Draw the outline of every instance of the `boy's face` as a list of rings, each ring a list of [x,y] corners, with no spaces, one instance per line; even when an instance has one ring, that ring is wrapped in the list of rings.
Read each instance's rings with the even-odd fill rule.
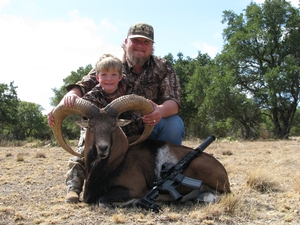
[[[100,71],[96,76],[96,78],[103,89],[106,93],[110,94],[117,90],[119,81],[122,79],[122,74],[120,74],[117,70],[113,69],[109,69],[108,71]]]

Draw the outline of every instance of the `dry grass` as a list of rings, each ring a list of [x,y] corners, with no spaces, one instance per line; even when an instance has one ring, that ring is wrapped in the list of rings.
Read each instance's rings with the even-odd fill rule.
[[[83,203],[75,204],[64,204],[65,188],[65,176],[67,169],[67,161],[70,155],[57,147],[34,147],[30,146],[20,147],[0,147],[0,161],[1,165],[0,176],[0,224],[144,224],[148,225],[165,224],[204,224],[208,225],[215,224],[300,224],[300,141],[294,139],[287,141],[229,142],[215,141],[205,151],[215,156],[227,169],[231,184],[232,193],[223,197],[218,204],[200,205],[195,203],[175,204],[161,204],[163,211],[157,214],[142,209],[132,208],[99,208],[94,205],[89,206]],[[200,144],[199,140],[185,141],[186,146],[196,147]]]

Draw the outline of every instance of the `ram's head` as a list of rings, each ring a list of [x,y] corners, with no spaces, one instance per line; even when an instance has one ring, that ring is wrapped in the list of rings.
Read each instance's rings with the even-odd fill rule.
[[[69,115],[74,114],[78,114],[88,119],[82,122],[81,126],[85,126],[89,127],[87,135],[90,136],[87,143],[94,144],[97,150],[97,154],[104,159],[108,154],[113,142],[114,133],[123,133],[125,139],[118,136],[117,142],[122,145],[128,145],[127,139],[120,127],[128,124],[128,121],[118,119],[119,115],[124,112],[131,110],[135,110],[139,111],[144,115],[153,112],[153,106],[143,97],[135,95],[125,95],[113,101],[104,108],[100,109],[88,101],[87,101],[78,97],[72,107],[68,107],[63,104],[59,104],[53,111],[53,116],[55,120],[55,124],[52,129],[55,137],[60,146],[65,150],[71,154],[79,157],[83,157],[71,148],[66,142],[63,136],[61,127],[64,119]],[[148,138],[153,129],[153,126],[146,125],[143,134],[135,141],[129,144],[132,146],[142,142],[143,141]]]

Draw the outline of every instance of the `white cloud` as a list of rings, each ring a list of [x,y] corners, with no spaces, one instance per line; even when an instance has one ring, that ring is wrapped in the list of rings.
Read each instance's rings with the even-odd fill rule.
[[[299,4],[299,0],[287,0],[288,3],[289,1],[292,5],[297,7]]]
[[[300,4],[299,0],[290,0],[289,2],[294,6],[299,6]]]
[[[220,49],[216,46],[209,45],[205,43],[198,42],[194,42],[194,47],[199,50],[202,54],[206,54],[207,53],[210,57],[214,58],[219,51]]]
[[[209,56],[214,57],[215,57],[218,52],[219,48],[218,50],[218,47],[205,44],[203,44],[202,49],[203,49],[203,53],[207,53]]]
[[[17,90],[18,96],[22,101],[34,102],[43,106],[46,113],[51,109],[49,98],[53,96],[52,88],[59,88],[63,83],[63,78],[67,77],[72,71],[76,71],[80,66],[93,65],[102,54],[108,52],[119,57],[122,55],[122,50],[118,42],[116,46],[111,46],[106,43],[106,36],[97,34],[102,30],[106,31],[104,33],[109,35],[105,27],[101,25],[96,25],[92,19],[80,17],[77,11],[75,10],[70,12],[70,17],[69,22],[61,19],[50,21],[36,21],[19,17],[4,15],[0,15],[0,28],[1,32],[0,47],[0,62],[1,74],[0,83],[7,83],[14,81],[15,86],[18,86]]]
[[[105,20],[104,18],[101,22],[101,25],[106,28],[115,32],[118,30],[105,18]]]
[[[9,4],[10,0],[0,0],[0,11],[4,6]]]

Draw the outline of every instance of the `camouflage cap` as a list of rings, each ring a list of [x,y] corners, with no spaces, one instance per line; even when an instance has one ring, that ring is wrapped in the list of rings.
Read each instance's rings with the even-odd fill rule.
[[[154,31],[152,26],[148,24],[144,23],[134,23],[130,28],[128,32],[127,38],[139,38],[137,37],[145,38],[153,42],[154,42]]]

